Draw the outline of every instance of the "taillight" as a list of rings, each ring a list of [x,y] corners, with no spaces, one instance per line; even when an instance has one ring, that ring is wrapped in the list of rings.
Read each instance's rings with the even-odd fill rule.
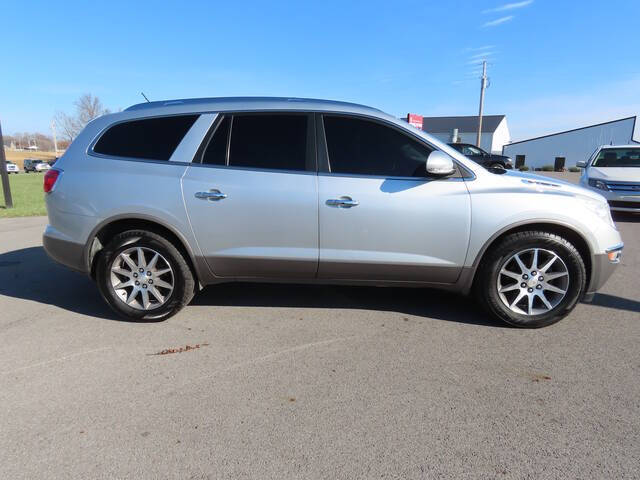
[[[43,186],[44,188],[44,192],[47,193],[51,192],[55,185],[60,175],[61,171],[54,169],[50,169],[45,173],[44,178],[44,182]]]

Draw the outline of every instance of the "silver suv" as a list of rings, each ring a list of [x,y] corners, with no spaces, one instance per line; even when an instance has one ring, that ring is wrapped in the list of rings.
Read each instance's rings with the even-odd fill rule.
[[[221,98],[144,103],[91,121],[44,179],[49,223],[44,233],[44,247],[54,260],[94,277],[105,300],[121,316],[141,320],[162,320],[178,312],[202,286],[231,281],[276,281],[445,288],[466,294],[473,292],[492,315],[520,327],[540,327],[554,323],[570,312],[579,300],[591,298],[611,274],[623,246],[603,196],[574,185],[516,172],[487,171],[455,150],[404,122],[375,109],[349,103],[291,98]]]

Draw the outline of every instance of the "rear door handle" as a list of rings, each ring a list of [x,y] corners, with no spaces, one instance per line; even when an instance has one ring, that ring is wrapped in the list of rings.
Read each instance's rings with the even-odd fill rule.
[[[354,200],[350,197],[346,196],[343,196],[338,199],[330,199],[326,201],[327,206],[332,206],[340,208],[351,208],[359,205],[359,202]]]
[[[206,200],[212,201],[216,201],[221,200],[227,198],[227,195],[223,193],[216,189],[212,189],[207,192],[196,192],[195,195],[196,198]]]

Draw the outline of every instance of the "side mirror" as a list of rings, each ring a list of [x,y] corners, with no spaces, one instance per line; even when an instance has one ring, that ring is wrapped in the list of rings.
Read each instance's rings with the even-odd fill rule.
[[[587,162],[583,161],[578,161],[576,164],[577,167],[580,168],[586,168],[587,166]]]
[[[456,170],[452,158],[443,152],[434,149],[429,155],[426,162],[426,170],[429,175],[438,176],[448,176],[454,174]]]

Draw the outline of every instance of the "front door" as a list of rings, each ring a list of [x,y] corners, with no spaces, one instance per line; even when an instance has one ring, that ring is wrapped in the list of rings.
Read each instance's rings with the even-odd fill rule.
[[[324,133],[319,133],[321,152],[327,152],[326,165],[319,177],[320,262],[318,276],[324,279],[341,279],[454,283],[460,274],[465,259],[470,233],[470,198],[464,181],[461,177],[440,179],[426,176],[426,159],[432,149],[396,127],[364,119],[333,115],[324,115]],[[326,137],[326,148],[322,144]]]
[[[317,273],[318,253],[318,230],[317,185],[313,117],[306,114],[227,114],[216,122],[213,133],[204,142],[192,165],[183,177],[183,194],[188,215],[199,246],[214,274],[220,277],[264,277],[313,278]]]

